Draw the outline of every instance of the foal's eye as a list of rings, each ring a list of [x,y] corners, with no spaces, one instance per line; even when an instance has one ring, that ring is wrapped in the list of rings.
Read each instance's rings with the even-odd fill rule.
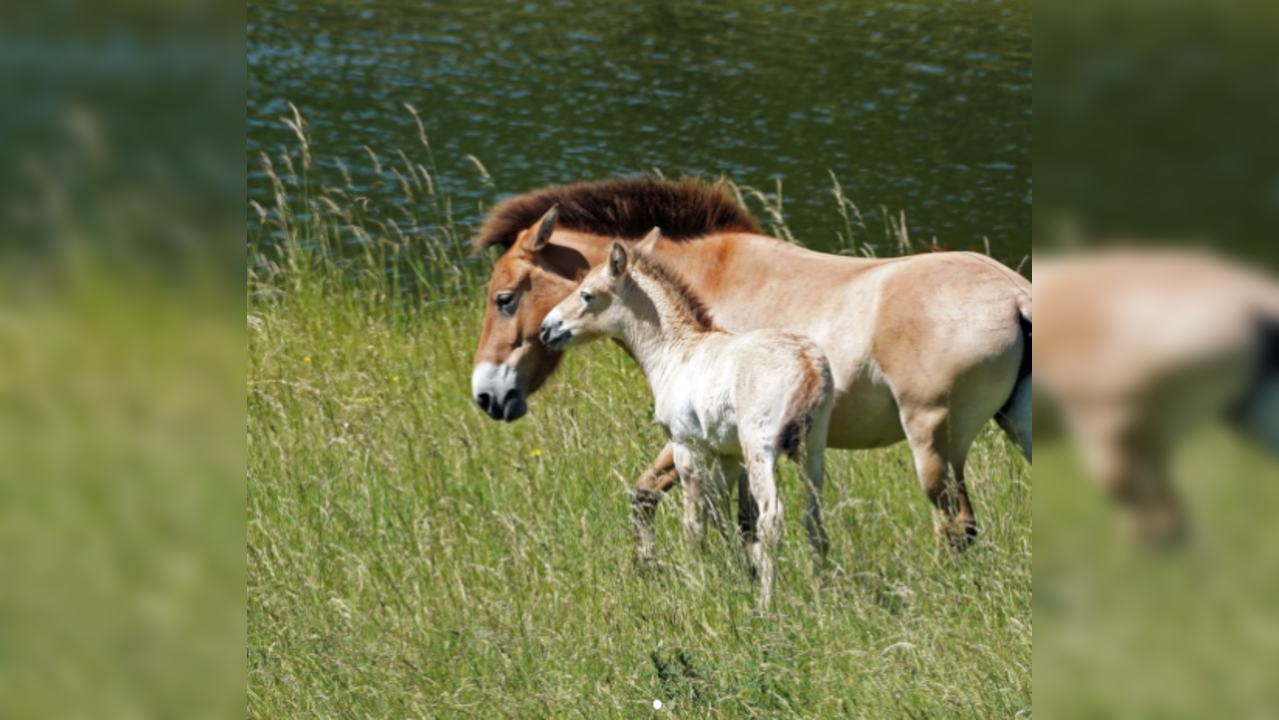
[[[517,304],[517,296],[513,293],[507,292],[497,293],[494,299],[495,305],[499,312],[505,315],[510,316],[514,311]]]
[[[593,294],[586,290],[580,291],[580,296],[582,300],[585,304],[589,304],[593,298]]]

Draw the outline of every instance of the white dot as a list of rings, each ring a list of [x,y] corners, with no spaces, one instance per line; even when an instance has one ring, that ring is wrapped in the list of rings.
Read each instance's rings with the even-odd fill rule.
[[[662,703],[660,699],[655,699],[653,702],[653,706],[655,710],[660,710],[662,707]]]

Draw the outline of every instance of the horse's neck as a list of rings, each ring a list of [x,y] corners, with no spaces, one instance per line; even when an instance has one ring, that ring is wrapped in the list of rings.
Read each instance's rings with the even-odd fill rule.
[[[622,339],[641,368],[655,393],[684,371],[687,363],[687,351],[705,340],[708,333],[690,321],[674,291],[656,280],[642,275],[634,275],[642,280],[634,283],[625,302],[630,310],[620,334]]]

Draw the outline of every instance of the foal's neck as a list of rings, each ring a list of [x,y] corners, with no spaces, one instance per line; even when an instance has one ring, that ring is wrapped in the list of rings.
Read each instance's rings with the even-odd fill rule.
[[[674,286],[670,281],[637,268],[632,274],[627,297],[623,299],[630,313],[620,333],[622,341],[640,366],[654,391],[685,364],[689,350],[719,330],[709,323],[685,289]]]

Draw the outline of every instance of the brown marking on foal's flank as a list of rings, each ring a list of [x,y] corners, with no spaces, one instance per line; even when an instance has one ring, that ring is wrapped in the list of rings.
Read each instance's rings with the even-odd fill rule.
[[[811,352],[807,352],[798,390],[793,397],[777,440],[778,452],[793,459],[811,428],[814,417],[824,398],[827,382]]]
[[[712,183],[686,176],[676,183],[652,177],[636,177],[550,187],[511,198],[496,205],[472,242],[477,251],[497,245],[508,250],[523,233],[554,207],[558,207],[557,226],[560,230],[572,230],[610,238],[639,239],[655,227],[661,227],[664,239],[675,241],[694,239],[714,233],[735,232],[758,234],[761,230],[757,222],[726,189],[723,181]]]

